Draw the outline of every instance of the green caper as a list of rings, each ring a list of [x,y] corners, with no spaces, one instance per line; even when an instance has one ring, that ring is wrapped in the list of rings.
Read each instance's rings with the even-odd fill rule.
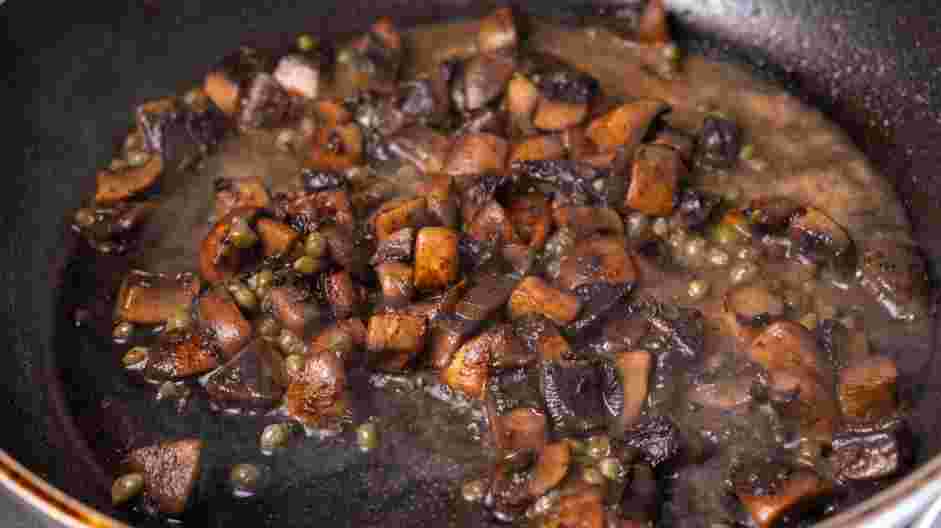
[[[741,197],[742,191],[740,187],[736,185],[732,185],[724,192],[723,197],[726,201],[730,203],[734,203],[738,201]]]
[[[586,451],[587,455],[593,458],[601,458],[609,455],[611,446],[609,437],[605,435],[597,435],[590,437],[587,441],[587,447]]]
[[[258,236],[252,229],[244,218],[238,217],[231,221],[227,239],[237,248],[242,249],[247,249],[255,245],[258,241]]]
[[[754,157],[755,149],[753,144],[745,144],[741,149],[739,155],[740,159],[748,161]]]
[[[262,288],[269,288],[273,285],[274,279],[274,275],[272,270],[266,268],[261,270],[254,275],[253,278],[255,282],[254,289]]]
[[[320,269],[321,265],[320,261],[309,256],[305,255],[294,261],[293,265],[293,269],[299,273],[307,275],[315,273]]]
[[[314,259],[319,259],[324,257],[328,248],[326,237],[324,237],[321,233],[314,231],[307,236],[305,240],[304,249],[306,255]]]
[[[151,158],[151,154],[145,151],[141,150],[132,150],[127,152],[127,162],[130,167],[138,167],[142,166],[148,162]]]
[[[76,211],[74,218],[76,224],[82,227],[88,227],[94,224],[96,220],[96,216],[93,210],[86,208],[81,208]]]
[[[356,434],[357,444],[362,451],[369,451],[375,449],[379,444],[379,434],[377,425],[372,422],[367,422],[360,425],[356,430]]]
[[[461,487],[462,497],[465,501],[474,503],[482,500],[486,492],[486,484],[481,480],[470,480]]]
[[[689,282],[687,293],[691,300],[700,300],[708,294],[710,286],[707,281],[697,279]]]
[[[233,297],[238,305],[242,308],[249,311],[254,311],[258,306],[258,301],[256,296],[250,289],[240,282],[234,281],[229,284],[228,288]]]
[[[116,506],[127,502],[141,493],[144,486],[144,476],[140,473],[130,473],[121,476],[114,480],[111,491],[112,504]]]
[[[342,357],[351,352],[355,344],[351,335],[346,332],[334,332],[330,337],[328,344],[328,349],[334,352],[338,357]]]
[[[803,316],[799,319],[799,323],[807,329],[812,331],[816,329],[818,322],[818,318],[817,314],[813,312],[809,312]]]
[[[740,232],[732,225],[724,223],[721,223],[714,226],[710,231],[710,237],[713,242],[719,245],[730,245],[739,241],[741,237]]]
[[[241,463],[233,466],[230,471],[229,479],[233,487],[240,490],[249,491],[255,491],[261,483],[263,474],[261,469],[253,464]]]
[[[286,446],[290,440],[293,432],[293,427],[287,423],[270,424],[265,427],[260,437],[259,444],[263,452],[271,451]]]
[[[682,50],[675,44],[668,44],[663,47],[662,52],[667,60],[673,62],[677,62],[682,59]]]
[[[564,440],[569,444],[570,451],[574,455],[584,455],[587,451],[587,446],[584,441],[572,438],[568,438]]]
[[[263,337],[273,338],[278,336],[281,330],[280,325],[276,319],[270,316],[262,317],[257,324],[257,332]]]
[[[317,40],[312,36],[308,34],[302,34],[297,37],[297,46],[300,51],[308,52],[313,50],[318,44]]]
[[[138,367],[143,362],[147,360],[149,355],[149,348],[141,346],[137,346],[130,349],[122,358],[122,364],[127,368]]]
[[[169,332],[186,329],[192,325],[192,316],[188,306],[183,306],[173,311],[173,312],[168,318],[166,322],[164,332]]]
[[[599,462],[598,467],[603,476],[610,480],[619,480],[623,479],[625,475],[625,471],[622,464],[618,459],[611,457],[606,457]]]
[[[131,322],[123,321],[116,325],[113,331],[113,336],[115,340],[123,341],[129,339],[132,335],[134,331],[134,326]]]
[[[594,485],[598,485],[603,483],[605,479],[604,475],[597,469],[590,466],[583,469],[582,478],[586,483]]]

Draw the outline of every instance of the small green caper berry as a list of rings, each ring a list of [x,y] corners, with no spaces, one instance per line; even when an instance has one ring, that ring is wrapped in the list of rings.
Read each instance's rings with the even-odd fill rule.
[[[708,294],[710,287],[709,283],[706,281],[698,279],[689,282],[687,293],[691,300],[701,300]]]
[[[587,455],[593,458],[601,458],[609,455],[611,446],[609,438],[605,435],[597,435],[589,438],[587,442],[587,447],[586,451]]]
[[[312,51],[318,44],[317,40],[312,36],[308,34],[302,34],[297,37],[297,46],[300,51],[307,52]]]
[[[620,480],[624,478],[625,472],[623,466],[618,459],[612,457],[608,457],[601,460],[598,466],[601,473],[609,480]]]
[[[170,332],[185,329],[191,326],[192,322],[192,316],[188,306],[183,306],[173,311],[165,323],[164,332]]]
[[[109,166],[109,170],[113,172],[120,172],[126,170],[129,166],[127,160],[120,158],[115,158],[110,162]]]
[[[258,306],[258,301],[256,296],[250,289],[240,282],[231,282],[228,287],[230,293],[240,307],[248,311],[254,311]]]
[[[144,486],[144,476],[140,473],[130,473],[121,476],[114,480],[111,491],[112,504],[116,506],[127,502],[141,493]]]
[[[264,316],[257,324],[257,332],[263,337],[273,338],[278,336],[281,330],[280,325],[277,320],[270,316]]]
[[[379,444],[379,435],[378,428],[374,422],[367,422],[360,425],[356,430],[356,434],[357,444],[362,451],[369,451],[375,449]]]
[[[259,443],[260,447],[263,451],[271,451],[286,446],[291,438],[293,429],[291,425],[286,423],[270,424],[265,427],[260,437]]]
[[[262,288],[269,288],[273,285],[274,279],[274,275],[272,270],[266,268],[261,270],[254,275],[255,285],[255,289]]]
[[[293,269],[299,273],[307,275],[312,274],[319,270],[321,266],[320,261],[309,256],[305,255],[297,259],[293,264]]]
[[[235,488],[248,491],[252,491],[256,489],[261,482],[262,476],[262,472],[260,468],[253,464],[240,463],[235,465],[231,468],[229,477],[231,483]]]
[[[589,466],[583,469],[582,478],[586,483],[594,485],[602,484],[605,479],[604,475],[597,469]]]
[[[227,238],[237,249],[247,249],[253,247],[258,241],[258,236],[251,228],[248,223],[244,218],[238,217],[231,222]]]
[[[749,160],[753,158],[755,152],[755,148],[753,144],[745,144],[741,149],[739,155],[740,159],[745,160]]]
[[[287,356],[284,360],[285,369],[289,376],[297,376],[303,369],[307,360],[302,354],[292,354]]]

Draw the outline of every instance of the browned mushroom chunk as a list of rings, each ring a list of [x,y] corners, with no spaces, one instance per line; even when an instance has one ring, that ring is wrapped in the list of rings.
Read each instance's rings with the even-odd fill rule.
[[[413,267],[399,262],[386,262],[376,266],[376,271],[383,296],[383,304],[390,307],[396,307],[408,304],[414,294],[415,290],[413,278]]]
[[[285,285],[272,288],[264,302],[264,307],[286,328],[298,335],[304,335],[306,326],[318,315],[316,307],[312,303],[311,297],[309,293],[291,285]]]
[[[141,324],[161,324],[182,307],[188,307],[199,291],[199,281],[191,275],[183,274],[175,277],[132,270],[125,279],[121,286],[115,308],[115,319]]]
[[[677,151],[684,162],[689,163],[692,158],[695,147],[695,139],[690,135],[678,129],[668,126],[664,126],[657,131],[651,143],[655,144],[667,146]]]
[[[897,391],[898,370],[895,363],[892,359],[884,357],[871,357],[841,370],[839,374],[838,389],[839,402],[845,418],[857,422],[878,422],[883,419],[890,418],[898,412]]]
[[[506,244],[518,244],[518,238],[506,209],[495,200],[491,200],[480,209],[469,223],[465,224],[465,230],[468,236],[478,242],[491,246],[502,246]]]
[[[606,357],[615,357],[616,354],[633,350],[637,347],[650,330],[650,323],[643,317],[636,314],[627,313],[624,309],[616,309],[609,311],[604,317],[599,335],[585,343],[587,348],[597,354]]]
[[[575,290],[583,286],[599,283],[605,283],[613,285],[633,284],[637,279],[637,269],[626,248],[622,237],[595,237],[581,242],[576,245],[574,251],[563,256],[560,261],[560,269],[557,281],[560,286],[569,290]]]
[[[265,257],[278,256],[286,254],[293,248],[296,241],[300,238],[300,234],[289,226],[280,222],[266,218],[260,218],[256,223],[256,227],[262,246],[263,253]]]
[[[490,368],[491,356],[494,351],[494,337],[486,333],[468,341],[455,352],[450,364],[441,374],[443,382],[452,388],[462,392],[471,398],[483,398],[485,389],[490,375]]]
[[[477,37],[477,48],[482,53],[487,53],[509,48],[515,48],[518,42],[518,38],[513,16],[512,11],[507,7],[497,9],[481,20],[479,31]]]
[[[529,483],[529,494],[534,497],[539,497],[560,484],[568,472],[571,461],[570,447],[568,442],[562,441],[546,445],[539,455],[533,476]]]
[[[315,192],[293,192],[283,193],[275,196],[273,209],[277,219],[285,221],[294,229],[303,233],[308,233],[326,225],[334,225],[349,230],[354,228],[355,219],[348,193],[343,189],[332,189]]]
[[[589,139],[602,150],[612,150],[622,146],[629,152],[636,150],[647,133],[655,119],[669,110],[669,106],[661,101],[653,100],[639,100],[618,107],[591,122],[586,132]]]
[[[309,58],[299,54],[290,54],[281,58],[274,70],[273,77],[288,93],[297,95],[312,100],[317,98],[320,85],[320,74],[319,65]]]
[[[427,221],[428,216],[427,207],[427,201],[425,197],[391,200],[385,203],[373,214],[370,223],[377,239],[380,243],[397,231],[406,228],[421,228]]]
[[[202,374],[218,367],[220,354],[213,340],[201,334],[189,332],[183,333],[175,332],[161,339],[153,356],[149,358],[146,369],[146,376],[151,379],[166,380],[176,380]]]
[[[416,238],[415,249],[414,282],[415,288],[422,290],[441,289],[456,281],[459,273],[460,264],[458,256],[458,234],[452,229],[440,227],[427,227],[420,230]]]
[[[614,366],[607,361],[597,362],[544,362],[539,366],[540,386],[548,415],[554,431],[559,435],[574,434],[583,434],[604,428],[622,412],[624,392]]]
[[[539,357],[532,352],[530,348],[524,346],[516,336],[511,325],[507,324],[500,324],[489,329],[480,336],[488,340],[491,347],[490,358],[490,365],[496,369],[502,369],[526,366],[538,361]]]
[[[248,128],[270,128],[285,124],[296,112],[289,95],[273,76],[267,73],[258,73],[252,78],[245,95],[241,102],[239,121],[240,126]]]
[[[649,0],[646,5],[638,22],[636,38],[638,42],[651,45],[661,45],[669,43],[672,40],[667,18],[667,12],[665,8],[663,0]]]
[[[764,326],[782,316],[784,312],[784,304],[782,299],[762,284],[751,284],[735,288],[728,292],[725,298],[725,309],[728,313],[727,321],[734,333],[740,347],[748,347]]]
[[[617,418],[617,431],[626,431],[639,420],[647,399],[649,383],[649,378],[653,368],[653,359],[648,351],[641,350],[618,353],[614,363],[620,377],[624,393],[623,398],[623,410]]]
[[[100,170],[97,174],[97,185],[95,197],[95,203],[102,205],[113,204],[139,194],[149,189],[155,185],[163,171],[163,162],[160,156],[154,156],[144,165],[137,167],[132,167],[118,171],[107,169]]]
[[[588,103],[569,102],[552,100],[544,98],[540,100],[533,117],[533,125],[540,130],[547,131],[562,131],[577,126],[582,123],[588,114]]]
[[[496,443],[498,448],[510,450],[529,449],[538,451],[546,444],[547,426],[545,414],[541,409],[529,408],[518,408],[505,415],[494,418],[500,421],[499,432]]]
[[[830,442],[836,429],[839,425],[839,408],[830,388],[816,376],[804,370],[772,370],[770,374],[769,391],[771,400],[778,412],[784,416],[797,420],[800,426],[802,437],[815,442]]]
[[[528,79],[521,75],[515,75],[508,84],[506,98],[506,105],[515,131],[519,133],[530,133],[533,127],[532,118],[541,98],[538,88]]]
[[[814,473],[806,470],[797,470],[783,479],[771,477],[775,481],[759,484],[762,488],[757,490],[755,485],[741,483],[736,485],[736,495],[750,514],[755,523],[761,528],[769,528],[787,513],[796,511],[831,491],[832,485]]]
[[[415,165],[421,171],[427,173],[434,173],[443,171],[450,144],[448,138],[427,127],[420,125],[412,125],[398,132],[388,139],[388,147],[391,152],[400,158]]]
[[[500,171],[506,168],[509,147],[504,139],[489,133],[464,134],[455,140],[449,153],[445,165],[445,172],[456,177],[459,187],[464,180],[474,175],[482,174],[491,171]]]
[[[455,191],[452,177],[445,174],[435,174],[417,186],[417,194],[427,197],[428,209],[431,221],[435,225],[441,225],[445,227],[458,228],[458,220],[459,208],[456,189]]]
[[[216,193],[213,218],[220,219],[236,210],[246,208],[265,208],[269,206],[270,200],[268,192],[260,178],[249,178],[245,179],[218,179],[214,183]]]
[[[367,349],[370,355],[370,362],[383,370],[398,371],[404,370],[419,354],[424,348],[427,330],[427,323],[425,318],[402,314],[389,313],[373,315],[369,320],[367,338]]]
[[[359,318],[351,318],[338,321],[327,327],[318,334],[312,337],[309,343],[309,354],[314,355],[326,353],[333,354],[345,364],[356,363],[363,358],[357,352],[366,346],[368,330]]]
[[[928,277],[924,259],[913,245],[895,241],[886,237],[876,237],[862,244],[860,252],[858,277],[863,288],[871,294],[894,319],[913,320],[924,317],[928,312]]]
[[[236,303],[227,292],[210,290],[197,301],[197,315],[200,328],[208,331],[213,340],[218,344],[219,350],[225,359],[230,359],[248,343],[252,336],[253,330],[251,325],[243,316]]]
[[[338,319],[344,319],[348,318],[357,311],[360,300],[360,296],[348,271],[340,271],[329,274],[324,278],[324,292],[333,311],[334,316]]]
[[[345,396],[346,376],[342,362],[333,354],[322,354],[307,357],[303,367],[298,374],[297,379],[290,384],[285,394],[288,413],[304,425],[331,429],[336,428],[349,412],[349,404]]]
[[[599,487],[591,486],[581,492],[565,495],[560,500],[560,510],[559,514],[560,528],[603,528],[605,521],[602,499],[602,493]]]
[[[386,238],[379,243],[370,263],[374,265],[378,265],[384,262],[403,261],[408,261],[412,259],[414,242],[415,242],[416,230],[413,228],[405,228],[394,232],[386,236]]]
[[[565,154],[565,150],[562,143],[558,137],[554,135],[541,135],[526,138],[515,144],[510,153],[509,162],[555,159],[563,158]]]
[[[551,361],[560,362],[571,361],[575,359],[574,352],[568,342],[561,334],[556,326],[543,315],[535,314],[519,318],[514,323],[514,331],[530,352],[543,361]]]
[[[782,371],[793,370],[806,372],[815,377],[823,376],[823,370],[819,360],[820,354],[817,342],[807,329],[796,323],[789,321],[779,321],[770,325],[760,334],[755,338],[748,350],[749,358],[770,371]]]
[[[570,229],[579,239],[597,234],[616,235],[623,235],[624,231],[623,221],[618,213],[613,209],[606,207],[574,206],[564,206],[553,209],[553,217],[557,226]]]
[[[881,479],[895,475],[911,463],[911,453],[899,431],[892,430],[855,433],[840,433],[833,439],[832,452],[828,458],[836,478],[842,481],[867,481]]]
[[[531,276],[523,280],[511,294],[508,304],[509,315],[513,320],[531,314],[540,314],[547,317],[558,325],[565,325],[575,320],[581,308],[581,304],[576,296],[554,288],[538,277]]]
[[[199,267],[202,278],[213,284],[230,278],[238,272],[243,260],[242,252],[233,245],[230,236],[233,226],[250,223],[258,210],[252,209],[239,209],[231,213],[217,222],[202,241],[199,254]]]
[[[653,145],[638,147],[631,172],[631,179],[625,202],[626,207],[649,215],[660,216],[668,215],[674,210],[674,197],[679,181],[686,175],[686,168],[676,151],[667,147]]]
[[[452,82],[452,99],[457,107],[463,111],[474,111],[482,108],[500,96],[504,91],[514,72],[515,62],[511,55],[501,52],[493,52],[475,56],[464,63],[456,78]]]
[[[275,405],[280,398],[282,390],[275,381],[281,375],[277,370],[282,367],[274,361],[280,360],[280,354],[276,351],[269,349],[262,340],[256,339],[223,366],[210,374],[205,381],[206,391],[213,400],[221,405],[259,409],[269,408]]]
[[[241,100],[245,97],[247,86],[255,74],[270,69],[270,60],[268,56],[252,48],[242,47],[239,50],[225,57],[208,72],[204,80],[203,89],[212,102],[227,116],[234,117],[240,109]]]
[[[158,444],[133,450],[127,457],[126,466],[131,472],[140,473],[144,476],[144,495],[159,512],[169,515],[179,515],[186,509],[199,478],[201,468],[200,463],[203,444],[200,439],[182,439]]]
[[[545,243],[551,229],[551,220],[548,200],[540,193],[530,193],[513,197],[507,208],[508,215],[516,233],[522,243],[536,250],[541,249]]]

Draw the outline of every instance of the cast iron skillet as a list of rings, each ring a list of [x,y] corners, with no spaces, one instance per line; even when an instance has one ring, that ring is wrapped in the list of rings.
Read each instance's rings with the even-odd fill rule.
[[[144,100],[177,91],[199,79],[208,64],[246,39],[304,31],[324,35],[360,30],[377,16],[390,16],[405,25],[455,16],[479,15],[491,7],[466,0],[369,0],[269,2],[254,0],[153,0],[136,3],[97,1],[93,3],[10,0],[0,11],[6,26],[3,132],[3,191],[0,195],[0,266],[4,289],[0,338],[6,346],[0,362],[3,434],[0,480],[39,510],[50,525],[107,526],[113,524],[35,479],[30,471],[70,495],[106,513],[147,527],[161,524],[113,511],[108,504],[109,472],[120,449],[156,436],[182,434],[197,427],[204,430],[209,450],[199,498],[187,520],[194,526],[229,526],[232,522],[284,526],[423,526],[448,520],[450,482],[461,477],[461,466],[403,438],[387,439],[379,452],[368,457],[312,441],[289,455],[264,461],[285,477],[260,501],[236,501],[224,490],[224,465],[233,460],[258,460],[255,430],[248,431],[236,420],[198,412],[179,418],[168,405],[154,409],[140,393],[114,381],[115,359],[86,330],[74,328],[71,299],[93,279],[71,265],[72,248],[64,226],[66,217],[91,190],[93,170],[109,159],[115,137],[128,127],[129,108]],[[941,258],[941,238],[932,228],[941,221],[941,100],[938,64],[941,60],[940,16],[933,0],[831,0],[672,0],[683,45],[719,58],[749,64],[824,110],[845,129],[895,185],[911,214],[916,235],[934,266]],[[933,355],[934,343],[925,343],[921,350],[900,358],[906,390],[913,399],[919,473],[834,523],[905,519],[941,489],[941,460],[932,460],[941,448],[941,367]],[[559,10],[582,2],[521,2],[523,11]],[[118,393],[111,405],[102,406],[102,396]]]

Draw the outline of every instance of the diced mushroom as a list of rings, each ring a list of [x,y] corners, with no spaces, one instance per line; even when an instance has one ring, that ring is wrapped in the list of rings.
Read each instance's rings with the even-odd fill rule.
[[[536,250],[541,249],[545,243],[551,228],[551,220],[548,201],[541,193],[530,193],[514,197],[507,208],[507,213],[516,233],[523,243]]]
[[[427,201],[425,197],[392,200],[383,204],[378,211],[374,213],[371,219],[371,225],[377,239],[380,243],[397,231],[406,228],[421,228],[427,221],[428,216],[427,209]]]
[[[454,354],[450,363],[446,369],[441,372],[441,380],[450,387],[463,393],[472,398],[483,398],[488,379],[490,375],[490,355],[492,347],[487,337],[479,337],[469,341],[460,347]]]
[[[832,486],[814,473],[809,471],[799,470],[772,488],[763,493],[757,493],[753,490],[737,485],[736,494],[757,525],[761,528],[770,528],[783,516],[787,513],[830,492]]]
[[[367,333],[367,349],[370,355],[370,362],[383,370],[398,371],[404,370],[418,355],[424,348],[427,330],[427,323],[424,318],[408,315],[389,313],[374,315],[370,318]]]
[[[509,162],[555,159],[563,158],[565,154],[565,150],[561,142],[557,136],[553,135],[541,135],[526,138],[514,145],[510,154]]]
[[[598,234],[617,235],[624,236],[624,225],[620,215],[613,209],[606,207],[574,206],[564,206],[553,209],[553,217],[557,226],[564,228],[568,228],[579,238],[589,237]]]
[[[510,8],[504,7],[495,10],[481,20],[477,38],[477,48],[482,53],[487,53],[504,49],[517,47],[518,38],[512,12]]]
[[[127,457],[126,464],[130,471],[142,474],[144,479],[144,494],[160,513],[176,516],[183,513],[199,480],[201,467],[200,463],[203,443],[200,439],[182,439],[158,444],[133,450]]]
[[[770,370],[769,397],[781,415],[798,420],[802,435],[815,441],[827,442],[831,441],[839,419],[839,409],[830,389],[824,386],[821,380],[805,370]]]
[[[641,350],[618,353],[615,359],[615,366],[621,379],[621,383],[624,393],[624,401],[622,413],[617,419],[616,431],[618,435],[632,427],[640,418],[648,396],[649,379],[653,366],[653,360],[649,352]]]
[[[286,328],[298,335],[304,335],[306,327],[318,314],[316,308],[313,304],[309,294],[294,286],[286,285],[272,288],[265,301],[266,308],[270,309],[273,316]]]
[[[298,374],[297,379],[290,384],[285,394],[288,413],[294,418],[306,425],[326,428],[338,426],[337,422],[347,414],[349,405],[345,397],[346,375],[341,361],[333,354],[322,354],[307,357],[303,367]]]
[[[237,209],[252,208],[262,209],[269,207],[270,199],[268,192],[260,178],[248,178],[246,179],[219,179],[214,182],[216,192],[213,218],[221,219]]]
[[[500,434],[497,439],[497,447],[501,449],[513,450],[530,449],[537,451],[541,450],[546,443],[547,425],[545,414],[541,409],[529,408],[518,408],[503,416],[494,417],[500,421]]]
[[[289,95],[272,75],[265,73],[257,73],[249,85],[245,98],[242,99],[239,120],[241,126],[251,128],[272,128],[283,124],[290,118],[293,111],[292,102]]]
[[[255,340],[228,362],[207,377],[205,385],[208,394],[214,401],[223,405],[231,405],[250,408],[271,408],[280,398],[282,390],[275,382],[275,375],[272,354],[281,359],[277,352],[267,350],[265,344],[260,340]]]
[[[631,179],[625,203],[626,207],[654,216],[662,216],[669,215],[674,209],[674,196],[679,182],[684,176],[686,172],[685,166],[676,151],[666,147],[651,145],[641,147],[637,150],[631,172]]]
[[[510,81],[507,87],[506,102],[507,108],[514,126],[519,132],[529,132],[533,126],[531,120],[541,98],[538,88],[528,79],[521,75],[515,75]]]
[[[146,369],[147,378],[163,380],[176,380],[202,374],[216,368],[219,364],[219,353],[215,344],[212,340],[201,334],[189,332],[185,333],[174,333],[161,341],[155,353],[148,361]]]
[[[289,226],[280,222],[266,218],[260,218],[256,223],[256,229],[262,244],[263,254],[267,257],[283,255],[288,253],[293,247],[295,242],[300,238],[300,234]]]
[[[566,365],[553,362],[545,362],[540,365],[540,385],[548,414],[554,430],[558,435],[563,435],[577,433],[582,434],[605,427],[609,421],[620,414],[623,408],[623,390],[614,367],[607,363],[577,363]]]
[[[559,516],[560,528],[604,528],[605,518],[602,503],[602,494],[600,489],[596,487],[591,487],[578,493],[563,496],[560,500],[560,511]]]
[[[509,315],[513,320],[531,314],[540,314],[547,317],[558,325],[565,325],[575,320],[581,308],[579,300],[573,295],[554,288],[538,277],[531,276],[523,280],[511,294],[508,305]]]
[[[458,108],[464,111],[472,111],[482,108],[502,94],[513,74],[515,67],[515,62],[512,56],[500,52],[477,55],[465,62],[457,78],[452,81],[452,98]]]
[[[203,88],[206,94],[221,111],[229,116],[235,115],[238,110],[240,92],[240,88],[238,82],[228,77],[222,71],[212,71],[206,75]]]
[[[429,122],[440,122],[445,119],[450,108],[450,102],[447,90],[447,81],[440,75],[432,75],[428,78],[422,78],[407,82],[402,85],[402,89],[399,99],[399,106],[406,119],[412,119],[425,120]]]
[[[461,135],[455,141],[448,155],[445,165],[445,172],[457,178],[459,184],[470,176],[485,173],[489,171],[500,171],[506,168],[508,152],[508,146],[505,140],[492,134],[483,133]]]
[[[355,219],[347,191],[343,188],[316,192],[294,192],[276,195],[274,207],[277,219],[286,221],[296,230],[302,233],[309,233],[318,229],[325,225],[335,225],[351,231],[354,227]]]
[[[308,348],[311,355],[328,353],[334,355],[345,364],[356,363],[360,358],[356,353],[358,349],[365,347],[368,335],[368,330],[361,320],[357,318],[351,318],[338,321],[326,328],[318,334],[311,338]]]
[[[428,204],[428,209],[431,220],[434,224],[454,228],[458,227],[458,207],[456,192],[453,185],[453,180],[451,176],[443,174],[435,174],[418,186],[417,192],[421,195],[426,197]]]
[[[627,152],[632,152],[638,147],[656,118],[671,108],[662,101],[641,99],[618,107],[591,122],[588,127],[586,133],[589,139],[602,150],[612,150],[623,146]]]
[[[334,315],[337,319],[345,319],[350,317],[357,309],[359,302],[359,295],[353,284],[351,276],[349,272],[344,270],[330,274],[324,278],[324,291],[328,301],[332,308]]]
[[[445,369],[451,362],[452,358],[464,341],[468,332],[468,324],[451,319],[441,319],[430,322],[430,334],[429,349],[430,355],[429,362],[432,368],[440,370]]]
[[[487,206],[495,201],[497,193],[509,185],[510,179],[506,173],[500,172],[489,172],[478,176],[472,181],[465,182],[461,198],[461,212],[464,223],[469,224]]]
[[[858,276],[862,287],[873,296],[892,318],[903,320],[914,320],[924,317],[928,312],[928,276],[924,259],[913,245],[898,242],[886,237],[876,237],[864,243],[860,252]]]
[[[140,271],[131,271],[123,282],[118,294],[115,310],[115,318],[137,324],[161,324],[182,307],[188,307],[199,291],[199,281],[191,275],[185,274],[174,278],[165,275],[153,274]]]
[[[495,275],[487,274],[477,278],[474,284],[458,302],[454,309],[454,314],[463,320],[478,323],[491,318],[499,308],[507,302],[517,285],[519,280],[503,275]]]
[[[402,306],[409,303],[414,294],[415,290],[413,278],[413,267],[399,262],[384,262],[376,267],[376,271],[383,296],[383,303],[387,306],[393,307]]]
[[[755,338],[748,350],[749,358],[770,371],[780,371],[795,370],[807,372],[814,376],[822,376],[823,370],[819,362],[820,352],[817,343],[812,334],[800,324],[789,321],[779,321],[770,325],[759,335]]]
[[[558,188],[561,195],[568,197],[574,202],[580,203],[601,200],[603,196],[595,187],[597,181],[606,176],[605,172],[594,168],[589,165],[571,160],[536,160],[534,161],[523,161],[514,163],[512,167],[515,174],[521,178],[525,177],[534,182],[549,184]]]
[[[441,172],[444,168],[450,145],[449,138],[427,127],[420,125],[412,125],[398,132],[389,138],[388,143],[389,150],[398,157],[413,164],[421,171],[425,173],[432,173]]]
[[[242,221],[250,222],[256,213],[256,209],[239,209],[231,213],[217,222],[202,241],[199,254],[199,266],[201,277],[213,284],[231,278],[239,269],[243,261],[242,252],[235,248],[229,237],[232,226]]]
[[[493,518],[503,523],[512,523],[522,517],[532,500],[527,488],[527,468],[531,463],[534,453],[528,450],[512,451],[494,466],[488,492],[483,498],[483,504]]]
[[[160,156],[155,156],[142,166],[128,168],[120,171],[102,170],[97,173],[97,185],[95,197],[95,203],[102,205],[113,204],[139,194],[149,189],[155,185],[163,171],[163,162]]]
[[[363,247],[356,243],[354,239],[354,234],[345,226],[329,226],[321,229],[320,231],[326,240],[329,257],[337,264],[347,270],[360,269],[361,265],[365,265],[365,255],[362,253]]]
[[[206,94],[219,109],[228,116],[235,116],[245,95],[245,87],[257,73],[270,70],[270,61],[268,56],[252,48],[242,47],[237,51],[223,58],[205,77],[203,88]]]
[[[537,128],[544,131],[563,131],[581,124],[588,114],[588,103],[569,102],[552,100],[544,98],[540,100],[533,117],[533,125]]]
[[[668,126],[663,126],[655,135],[652,143],[667,146],[676,150],[684,161],[688,163],[692,158],[695,147],[695,141],[693,137],[678,129]]]
[[[832,258],[839,258],[848,252],[852,243],[847,232],[828,216],[819,210],[811,207],[806,207],[791,218],[790,227],[790,237],[800,253],[816,260],[824,260]]]
[[[578,243],[572,252],[563,256],[560,260],[560,269],[557,281],[560,286],[573,291],[580,287],[601,282],[614,285],[632,284],[636,281],[638,276],[636,267],[627,250],[622,237],[596,237]]]
[[[401,261],[408,261],[412,259],[416,230],[413,228],[404,228],[387,235],[385,239],[380,242],[375,253],[370,261],[374,266],[384,262]]]
[[[460,265],[458,257],[458,233],[448,228],[436,227],[421,228],[416,238],[415,249],[414,282],[416,288],[420,290],[441,289],[457,280]]]
[[[457,135],[476,133],[489,133],[497,135],[503,135],[506,131],[506,124],[505,115],[500,111],[491,108],[485,107],[472,112],[467,116],[465,121],[457,131]]]
[[[495,369],[502,369],[526,366],[538,361],[538,356],[531,351],[528,347],[524,347],[514,333],[512,327],[507,324],[499,324],[483,333],[475,339],[484,339],[492,349],[489,353],[491,366]]]
[[[780,232],[787,228],[791,221],[792,217],[801,212],[801,206],[796,202],[784,196],[751,201],[744,212],[750,223],[762,231],[768,233],[775,233]]]
[[[224,116],[209,106],[205,93],[197,90],[195,98],[182,102],[175,98],[164,98],[142,104],[137,109],[136,114],[139,133],[143,136],[145,150],[162,157],[165,167],[184,167],[204,154],[221,140],[227,128]]]
[[[514,331],[526,347],[542,361],[568,362],[575,359],[574,352],[568,342],[561,334],[555,325],[542,315],[531,315],[517,319],[514,323]]]
[[[842,481],[868,481],[881,479],[895,475],[910,462],[910,454],[895,430],[864,433],[846,433],[835,436],[832,445],[832,452],[828,459],[837,478]]]
[[[688,400],[705,407],[727,411],[732,411],[751,402],[753,398],[751,391],[753,380],[745,378],[723,378],[713,381],[696,382],[692,385],[688,393]]]
[[[491,430],[495,437],[499,439],[500,429],[500,421],[493,418],[505,415],[516,409],[523,408],[542,409],[543,405],[539,381],[538,369],[524,367],[493,372],[489,378],[486,389],[486,404],[488,416],[492,424],[497,424],[496,430]]]
[[[518,244],[517,236],[506,210],[495,200],[491,200],[484,205],[465,226],[466,235],[476,241],[492,247],[497,247],[507,244]]]
[[[305,56],[294,54],[284,56],[280,59],[273,73],[274,77],[287,92],[312,100],[317,98],[319,90],[319,81],[320,77],[319,66]]]
[[[639,43],[651,45],[663,45],[671,42],[671,37],[667,17],[667,12],[664,6],[663,0],[649,0],[646,5],[638,22],[636,37]]]
[[[200,298],[197,304],[197,315],[200,328],[207,330],[214,341],[218,344],[219,350],[225,359],[230,359],[243,348],[250,341],[253,331],[252,326],[243,316],[236,303],[227,292],[210,290]]]
[[[315,132],[312,147],[305,165],[310,168],[321,170],[336,171],[346,170],[361,164],[364,150],[364,141],[363,132],[356,123],[348,123],[331,127],[322,127]]]
[[[540,497],[553,488],[559,485],[568,472],[571,461],[570,447],[568,442],[563,441],[546,445],[540,453],[536,465],[533,476],[529,483],[529,494],[534,497]]]
[[[841,370],[839,374],[838,393],[840,404],[845,418],[859,422],[875,422],[892,416],[898,411],[897,392],[898,371],[895,363],[892,359],[884,357],[871,357]]]
[[[833,319],[825,319],[816,325],[815,334],[829,364],[838,372],[847,367],[867,360],[870,354],[868,339],[864,329],[858,328],[849,329],[840,321]]]

